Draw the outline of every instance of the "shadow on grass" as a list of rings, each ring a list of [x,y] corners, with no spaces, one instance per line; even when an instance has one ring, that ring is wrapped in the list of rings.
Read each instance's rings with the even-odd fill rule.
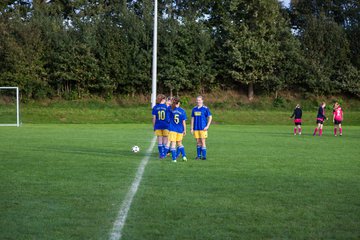
[[[119,150],[99,149],[87,147],[70,147],[66,146],[68,147],[44,147],[30,148],[27,150],[36,151],[47,153],[52,152],[69,154],[82,155],[94,156],[113,157],[127,157],[131,158],[135,157],[139,158],[143,158],[146,154],[140,153],[136,153],[136,154],[129,150]],[[156,155],[155,153],[151,153],[150,157],[155,157]]]
[[[266,136],[272,136],[291,137],[295,137],[292,131],[291,133],[290,131],[285,133],[286,132],[258,132],[252,131],[254,132],[246,131],[248,132],[243,132],[247,134]],[[312,131],[306,132],[302,132],[302,135],[295,135],[298,137],[316,137],[314,136]],[[334,137],[333,133],[329,131],[326,132],[325,131],[321,137]],[[336,136],[339,138],[358,138],[357,136],[349,135],[338,136],[340,135]],[[317,132],[316,138],[317,137],[319,137]]]

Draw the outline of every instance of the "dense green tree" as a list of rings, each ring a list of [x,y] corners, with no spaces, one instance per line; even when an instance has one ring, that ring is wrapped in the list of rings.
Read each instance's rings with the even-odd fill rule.
[[[158,83],[160,91],[177,95],[184,91],[204,92],[217,88],[247,88],[250,98],[253,98],[253,89],[277,95],[280,90],[284,89],[321,94],[348,93],[359,95],[360,47],[360,15],[359,0],[319,0],[315,1],[293,0],[290,9],[282,9],[276,0],[159,0],[159,13]],[[23,99],[46,97],[80,98],[95,95],[110,98],[116,94],[148,93],[151,88],[151,66],[153,22],[153,0],[92,1],[88,0],[59,1],[51,0],[8,0],[0,2],[0,85],[13,85],[20,86]]]
[[[15,86],[19,86],[22,90],[24,97],[29,98],[46,97],[49,90],[47,74],[45,70],[45,63],[43,58],[46,48],[42,39],[42,34],[38,26],[36,21],[29,21],[25,18],[23,13],[24,9],[22,3],[17,3],[20,5],[13,4],[12,11],[3,13],[1,17],[0,28],[1,34],[0,39],[0,54],[1,58],[0,65],[0,81],[2,85]]]
[[[348,0],[326,0],[310,1],[298,0],[292,2],[292,21],[302,45],[303,52],[306,59],[307,75],[306,80],[308,89],[317,93],[334,93],[340,90],[354,93],[354,87],[358,85],[358,78],[354,77],[359,69],[357,69],[358,53],[360,46],[356,34],[359,24],[360,10],[358,1]],[[348,84],[343,84],[345,78]],[[351,86],[352,91],[346,86]]]
[[[206,28],[204,24],[191,22],[189,21],[184,25],[183,30],[183,35],[182,39],[185,39],[183,47],[186,52],[186,56],[185,60],[188,73],[188,77],[190,84],[189,88],[200,93],[204,93],[205,91],[209,91],[218,85],[215,82],[215,72],[213,68],[214,63],[213,59],[213,55],[212,51],[214,47],[214,42],[211,38],[210,30]]]
[[[265,86],[274,81],[281,81],[274,76],[275,70],[283,54],[280,48],[280,43],[279,39],[280,33],[285,27],[285,23],[279,10],[279,6],[276,1],[248,0],[239,0],[230,2],[227,20],[224,25],[224,30],[228,32],[228,37],[225,42],[225,46],[227,50],[229,72],[232,78],[236,81],[248,85],[248,96],[250,100],[254,98],[254,84]]]
[[[210,56],[213,45],[209,29],[204,24],[200,17],[201,13],[194,10],[194,6],[188,2],[177,5],[172,4],[172,1],[164,1],[162,12],[163,12],[160,22],[159,45],[159,81],[162,87],[166,90],[168,89],[171,96],[174,92],[177,96],[180,90],[194,90],[202,92],[206,89],[211,89],[213,85],[214,75],[212,68],[213,63]]]

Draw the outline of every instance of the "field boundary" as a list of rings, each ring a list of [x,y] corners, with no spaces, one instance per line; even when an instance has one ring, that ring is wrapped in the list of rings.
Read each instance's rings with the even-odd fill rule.
[[[121,239],[122,234],[122,230],[125,224],[127,216],[131,206],[134,197],[136,193],[141,182],[144,171],[147,164],[149,160],[154,147],[156,142],[156,136],[154,136],[151,141],[150,145],[146,152],[146,153],[139,166],[136,173],[135,177],[127,194],[121,206],[116,219],[114,223],[113,228],[110,235],[110,240],[117,240]]]

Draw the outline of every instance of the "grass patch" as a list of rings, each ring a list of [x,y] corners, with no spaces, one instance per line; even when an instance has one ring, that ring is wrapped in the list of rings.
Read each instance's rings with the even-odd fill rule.
[[[132,144],[148,145],[152,133],[143,126],[139,127],[135,125],[28,125],[20,128],[1,128],[2,136],[0,154],[0,239],[106,239],[116,216],[121,201],[127,192],[140,161],[140,156],[132,154],[131,149]],[[140,134],[145,138],[137,139]]]
[[[332,111],[331,106],[333,101],[338,100],[342,105],[345,115],[344,125],[360,125],[360,100],[355,98],[348,98],[341,96],[332,96],[328,97],[320,96],[314,96],[306,98],[299,96],[293,96],[288,93],[283,93],[281,97],[276,98],[269,96],[257,96],[254,101],[249,102],[246,96],[235,91],[213,91],[215,92],[205,94],[205,102],[210,108],[214,116],[215,123],[220,124],[281,125],[288,125],[292,124],[288,117],[290,116],[294,107],[298,102],[302,105],[304,113],[304,124],[310,125],[314,125],[319,103],[322,101],[327,101],[327,113],[331,120]],[[21,104],[21,122],[25,124],[47,124],[51,123],[90,124],[148,123],[151,122],[150,95],[137,95],[133,97],[129,96],[122,96],[108,100],[94,97],[92,98],[69,101],[58,99],[47,99],[35,101],[31,101]],[[16,122],[16,112],[15,105],[10,100],[0,98],[0,123],[11,122]],[[181,98],[183,107],[189,115],[195,104],[194,95],[184,94]]]
[[[205,95],[205,99],[206,103],[210,108],[214,116],[215,124],[233,124],[237,125],[241,124],[260,125],[290,125],[293,123],[288,118],[291,114],[295,105],[299,103],[303,106],[304,116],[304,124],[309,125],[314,125],[319,102],[324,100],[328,102],[327,111],[328,117],[332,117],[331,103],[335,100],[339,100],[345,113],[344,125],[360,125],[360,101],[357,99],[338,97],[315,97],[305,98],[290,96],[274,98],[269,96],[257,96],[254,101],[249,102],[245,95],[240,94],[235,91],[228,91],[226,92],[213,92]],[[20,107],[21,122],[25,124],[46,124],[53,123],[58,124],[62,123],[79,124],[110,124],[133,123],[147,123],[151,122],[151,109],[149,96],[141,95],[133,97],[127,96],[106,100],[99,98],[94,98],[66,101],[59,99],[50,100],[48,99],[22,103]],[[10,122],[12,123],[16,121],[16,112],[15,105],[7,101],[0,101],[0,123]],[[190,116],[191,111],[195,104],[195,100],[193,95],[185,95],[181,97],[183,102],[182,106]],[[332,124],[331,121],[327,124]]]
[[[17,119],[16,113],[17,115],[16,109],[16,105],[12,104],[8,104],[6,105],[0,105],[0,124],[15,124]]]
[[[308,129],[302,137],[292,137],[291,128],[255,126],[217,126],[212,128],[208,144],[208,162],[196,161],[173,164],[166,162],[152,161],[146,170],[143,182],[133,204],[124,233],[124,239],[303,239],[357,239],[360,235],[360,201],[358,197],[360,191],[359,178],[360,164],[358,157],[360,152],[357,148],[360,128],[350,127],[345,138],[334,138],[328,131],[324,137],[312,137]],[[193,157],[195,153],[194,139],[188,138],[184,142],[189,155]]]
[[[207,161],[194,161],[195,143],[191,136],[185,137],[184,143],[189,159],[187,163],[158,160],[155,150],[145,171],[143,180],[130,210],[123,234],[123,239],[237,239],[355,239],[360,237],[360,195],[359,126],[344,127],[344,137],[333,137],[331,128],[325,126],[324,137],[311,137],[312,128],[304,127],[303,136],[293,136],[291,126],[212,125],[209,133]],[[136,170],[152,136],[151,126],[147,124],[109,124],[83,125],[61,124],[35,125],[27,124],[20,128],[1,128],[2,134],[0,153],[0,239],[108,239],[116,215],[134,177]],[[136,144],[143,150],[138,154],[133,154],[130,147]]]
[[[37,124],[53,123],[92,124],[102,123],[103,124],[140,123],[151,123],[151,111],[150,107],[143,106],[133,107],[115,107],[93,108],[91,107],[77,108],[67,106],[63,107],[49,107],[29,106],[23,108],[21,112],[21,120],[24,124],[28,123]],[[292,125],[292,120],[288,118],[292,114],[292,110],[288,111],[274,109],[271,111],[233,109],[227,109],[211,108],[215,124],[228,124],[273,125]],[[360,112],[344,112],[344,125],[360,125]],[[304,111],[303,116],[304,125],[315,125],[317,109],[314,111]],[[184,107],[187,113],[190,117],[192,107]],[[324,124],[332,125],[331,120]],[[333,116],[329,115],[330,119]]]

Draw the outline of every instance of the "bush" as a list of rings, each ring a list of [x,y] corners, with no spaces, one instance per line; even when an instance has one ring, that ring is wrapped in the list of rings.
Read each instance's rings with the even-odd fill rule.
[[[276,108],[280,108],[285,106],[285,100],[281,97],[280,96],[276,97],[273,101],[273,106]]]

